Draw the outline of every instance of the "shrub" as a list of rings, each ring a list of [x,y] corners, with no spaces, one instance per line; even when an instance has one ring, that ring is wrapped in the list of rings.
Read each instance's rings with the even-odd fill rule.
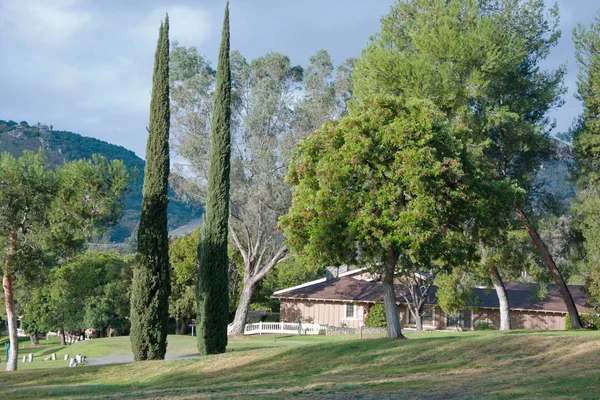
[[[279,314],[275,314],[271,315],[265,315],[261,316],[261,321],[264,322],[280,322],[280,318]]]
[[[485,322],[480,322],[476,325],[475,329],[479,331],[480,330],[482,331],[491,330],[489,323]]]
[[[600,329],[600,315],[584,314],[580,314],[580,318],[583,329],[596,330]],[[572,330],[572,326],[570,316],[567,314],[565,318],[565,330]]]
[[[371,307],[368,313],[364,322],[366,327],[379,328],[386,328],[387,326],[385,308],[383,303],[378,303]]]
[[[598,330],[600,327],[600,315],[582,314],[580,316],[582,324],[584,328],[585,329]]]

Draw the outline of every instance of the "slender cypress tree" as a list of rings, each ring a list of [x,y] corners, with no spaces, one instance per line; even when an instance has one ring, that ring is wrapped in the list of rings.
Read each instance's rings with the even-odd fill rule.
[[[134,270],[131,304],[131,342],[135,360],[164,359],[167,343],[168,301],[170,293],[170,274],[167,219],[169,161],[169,131],[170,119],[169,96],[169,41],[168,37],[169,25],[167,16],[159,31],[159,37],[156,49],[149,123],[142,207],[138,235],[138,257]]]
[[[197,322],[198,326],[198,350],[203,355],[221,353],[225,352],[227,343],[228,305],[228,255],[227,251],[228,239],[229,195],[230,181],[230,153],[231,149],[230,132],[231,77],[230,66],[229,3],[226,4],[221,43],[217,68],[215,96],[212,116],[210,162],[208,181],[208,192],[205,215],[198,250]]]

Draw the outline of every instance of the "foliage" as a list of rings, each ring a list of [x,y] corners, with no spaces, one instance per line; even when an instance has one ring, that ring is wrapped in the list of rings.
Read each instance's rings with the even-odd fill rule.
[[[517,179],[522,188],[534,190],[530,186],[533,174],[552,150],[545,127],[548,123],[546,114],[551,108],[562,104],[564,66],[552,72],[539,69],[539,63],[546,58],[560,36],[556,28],[559,19],[556,6],[547,11],[542,0],[500,2],[493,0],[478,1],[411,0],[397,2],[383,19],[381,31],[366,48],[357,63],[354,75],[356,97],[360,100],[376,94],[392,94],[429,99],[451,118],[458,118],[471,128],[469,136],[477,143],[485,144],[485,156],[495,163],[499,173]]]
[[[386,97],[366,101],[341,121],[328,123],[302,141],[291,164],[288,179],[294,187],[292,208],[281,221],[288,243],[306,262],[319,265],[354,264],[370,265],[382,274],[389,336],[400,336],[393,292],[393,275],[397,267],[415,266],[426,272],[433,267],[449,268],[467,262],[473,255],[473,242],[490,234],[491,229],[480,230],[480,226],[504,226],[503,216],[518,202],[520,193],[509,179],[501,179],[496,172],[488,169],[476,152],[463,146],[458,137],[465,134],[462,127],[447,124],[443,115],[425,101]],[[468,238],[463,234],[466,224],[471,225]],[[487,216],[492,208],[496,211],[493,217]],[[482,215],[486,215],[485,224],[481,223]]]
[[[60,257],[64,260],[80,251],[93,234],[100,233],[120,217],[122,210],[121,198],[128,179],[121,161],[108,162],[98,155],[91,160],[67,163],[52,171],[46,163],[42,150],[36,154],[27,151],[17,160],[7,152],[0,154],[0,246],[4,249],[1,253],[4,267],[3,282],[8,328],[12,347],[7,365],[7,371],[16,370],[18,354],[15,307],[15,288],[24,283],[40,282],[44,279],[39,277],[43,267],[50,265]],[[41,329],[31,318],[28,323],[30,329]],[[12,284],[16,278],[17,284]]]
[[[454,136],[461,131],[444,124],[443,119],[431,106],[423,102],[388,98],[367,101],[356,113],[337,122],[329,123],[301,142],[290,169],[289,180],[294,186],[294,202],[288,215],[281,220],[288,242],[303,257],[317,264],[343,262],[351,263],[360,260],[371,263],[384,259],[389,246],[397,247],[401,252],[426,265],[432,261],[430,255],[447,253],[449,258],[461,256],[456,251],[458,241],[449,246],[444,241],[468,214],[475,212],[481,204],[502,210],[511,205],[512,198],[498,194],[508,194],[514,190],[509,181],[492,181],[479,188],[481,171],[474,170],[468,155]],[[482,189],[488,189],[488,195],[484,196]]]
[[[172,270],[171,293],[169,300],[169,312],[171,317],[175,318],[179,329],[177,333],[185,333],[184,330],[191,321],[196,316],[195,301],[197,251],[197,246],[199,238],[200,229],[196,229],[191,235],[181,236],[175,239],[170,246],[169,255]]]
[[[581,321],[584,329],[595,330],[600,329],[600,315],[584,314],[580,314]],[[565,320],[565,330],[571,330],[572,328],[570,317],[569,315],[566,315]]]
[[[565,330],[572,330],[572,325],[570,315],[567,314],[565,317]],[[580,318],[582,318],[582,315],[580,315]]]
[[[486,331],[491,329],[489,325],[489,323],[485,322],[480,322],[476,324],[475,329],[475,330],[480,331]]]
[[[198,349],[201,355],[222,353],[226,351],[229,299],[228,270],[229,266],[228,253],[228,235],[231,139],[230,135],[231,115],[231,84],[230,53],[229,4],[226,4],[217,72],[211,130],[210,167],[208,173],[206,212],[202,227],[198,249],[198,285],[196,293],[197,299],[197,325]]]
[[[573,140],[576,158],[575,178],[578,187],[577,198],[573,208],[577,223],[584,240],[585,259],[582,266],[583,272],[587,279],[589,292],[595,305],[600,305],[600,160],[600,124],[598,116],[600,112],[600,58],[598,51],[600,44],[600,10],[595,20],[587,29],[580,25],[573,31],[573,35],[579,72],[577,86],[579,99],[583,100],[584,112],[573,132]]]
[[[131,236],[135,236],[135,229],[138,222],[141,209],[145,162],[132,151],[107,142],[70,132],[57,130],[42,130],[36,126],[31,126],[24,131],[22,135],[1,135],[2,151],[7,151],[15,157],[20,157],[25,150],[36,151],[43,146],[45,156],[48,163],[56,167],[61,166],[66,162],[84,159],[91,160],[94,154],[101,155],[110,161],[121,160],[124,164],[128,173],[133,179],[129,182],[125,200],[124,213],[118,224],[110,228],[103,234],[94,238],[94,241],[109,242],[122,242]],[[200,205],[188,203],[178,200],[172,190],[169,194],[170,200],[168,208],[169,220],[169,228],[173,229],[201,216],[204,211]],[[17,124],[7,124],[5,128],[1,128],[4,122],[0,120],[0,134],[12,132]]]
[[[564,66],[552,71],[542,70],[540,65],[558,41],[558,8],[546,9],[543,0],[511,1],[408,0],[396,2],[388,15],[383,18],[381,31],[369,44],[358,61],[354,72],[355,88],[354,93],[359,101],[375,94],[390,94],[429,99],[450,118],[462,121],[470,130],[461,140],[482,145],[485,157],[494,165],[501,177],[507,176],[516,180],[533,200],[539,188],[532,181],[542,162],[552,154],[553,148],[549,135],[551,127],[546,116],[549,109],[562,105]]]
[[[86,327],[95,329],[98,331],[103,332],[110,328],[120,330],[121,334],[125,334],[129,331],[130,325],[130,302],[128,296],[132,277],[130,275],[128,280],[120,280],[108,282],[103,288],[95,288],[96,295],[90,298],[86,305],[84,317],[84,323]],[[132,270],[128,268],[121,273]]]
[[[234,246],[230,246],[230,260],[237,253],[238,262],[230,263],[230,271],[236,275],[239,268],[247,278],[230,299],[230,309],[236,310],[233,328],[242,329],[250,299],[253,307],[264,307],[269,301],[269,284],[263,281],[277,265],[289,256],[280,231],[274,229],[280,216],[286,213],[291,201],[290,188],[284,182],[291,150],[301,138],[327,121],[344,113],[351,93],[353,60],[349,60],[335,70],[330,55],[323,49],[311,56],[306,68],[291,64],[289,57],[279,53],[270,53],[248,61],[237,51],[231,52],[232,100],[230,200],[231,204],[229,224],[230,236]],[[173,44],[171,60],[173,67],[171,75],[174,130],[173,147],[187,162],[175,166],[178,175],[171,181],[181,197],[201,202],[206,202],[208,169],[209,165],[211,104],[213,100],[215,74],[208,61],[193,47],[187,48]]]
[[[168,302],[171,288],[168,229],[167,223],[168,181],[170,164],[169,155],[169,127],[170,123],[169,92],[169,22],[167,16],[160,27],[155,59],[150,113],[149,134],[147,143],[145,176],[143,190],[143,199],[137,241],[138,252],[134,270],[131,304],[131,341],[135,360],[164,359],[167,347],[167,327],[169,312]]]
[[[279,315],[263,315],[260,321],[263,322],[280,322],[280,320]]]
[[[33,293],[26,305],[21,320],[21,329],[28,333],[43,333],[51,330],[52,323],[50,318],[51,312],[51,307],[50,298],[44,289],[37,288]]]
[[[130,260],[124,258],[115,252],[100,253],[95,251],[83,254],[66,263],[55,268],[44,286],[36,288],[23,313],[23,328],[30,332],[44,332],[61,330],[72,331],[81,331],[90,327],[103,331],[109,327],[128,330],[129,308],[127,295],[131,279],[131,271]]]
[[[385,308],[383,303],[377,303],[370,308],[364,322],[366,327],[383,328],[387,327],[386,317],[385,312]]]
[[[540,167],[556,150],[550,135],[553,126],[547,116],[548,111],[563,104],[565,65],[553,70],[545,70],[541,65],[559,39],[557,6],[547,9],[543,0],[508,1],[486,0],[480,1],[444,0],[407,0],[396,2],[382,21],[382,29],[370,42],[357,62],[354,74],[356,104],[373,95],[396,95],[429,99],[450,119],[464,124],[469,130],[461,139],[465,145],[481,146],[482,154],[502,178],[511,177],[527,194],[529,202],[516,207],[520,216],[542,210],[540,198],[545,189],[535,178]],[[501,247],[510,224],[505,224],[502,230],[492,224],[488,238],[495,241],[482,240],[482,247]],[[544,247],[540,244],[541,259],[556,278],[557,284],[564,284],[551,257]],[[490,207],[479,223],[483,226],[496,211]],[[508,211],[503,219],[514,219],[515,213]]]
[[[450,272],[439,274],[434,281],[438,288],[436,294],[440,308],[448,315],[454,314],[455,312],[469,308],[476,304],[476,300],[473,289],[476,285],[472,281],[473,279],[472,274],[469,274],[459,268],[456,268]]]

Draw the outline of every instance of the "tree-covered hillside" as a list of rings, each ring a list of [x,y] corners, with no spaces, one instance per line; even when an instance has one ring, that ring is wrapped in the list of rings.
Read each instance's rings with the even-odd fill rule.
[[[48,162],[58,165],[66,161],[85,158],[89,159],[94,154],[99,154],[110,160],[118,159],[124,162],[132,178],[126,200],[124,214],[118,225],[110,229],[99,241],[104,242],[122,242],[128,239],[137,226],[141,209],[143,177],[145,162],[132,151],[100,140],[65,131],[55,131],[50,127],[42,124],[30,125],[26,121],[18,122],[0,120],[0,151],[7,151],[17,158],[25,150],[37,151],[40,147],[44,149]],[[175,199],[172,192],[168,208],[168,217],[169,229],[176,228],[200,217],[203,211],[202,207],[192,207]]]

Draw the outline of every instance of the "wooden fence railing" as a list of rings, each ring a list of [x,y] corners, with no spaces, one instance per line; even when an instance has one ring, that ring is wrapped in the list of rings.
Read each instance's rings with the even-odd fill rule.
[[[281,334],[314,335],[326,334],[326,325],[312,324],[286,323],[287,322],[259,322],[245,325],[244,334],[248,335],[268,333]]]

